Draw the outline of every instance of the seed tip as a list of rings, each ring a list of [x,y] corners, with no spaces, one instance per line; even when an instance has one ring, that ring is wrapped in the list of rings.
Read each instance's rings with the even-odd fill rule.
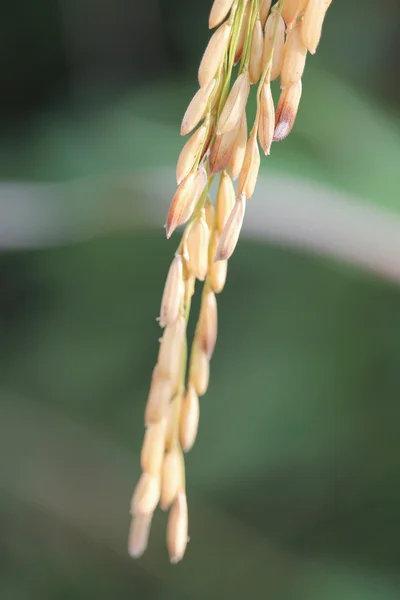
[[[274,133],[273,141],[281,141],[287,137],[288,133],[288,123],[285,121],[281,121],[276,127]]]

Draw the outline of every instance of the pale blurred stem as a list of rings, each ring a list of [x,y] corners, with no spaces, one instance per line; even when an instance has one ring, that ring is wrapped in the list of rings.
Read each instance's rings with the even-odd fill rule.
[[[249,20],[246,36],[245,46],[244,47],[240,65],[239,69],[239,73],[247,71],[249,65],[251,44],[252,38],[252,34],[256,21],[259,16],[259,0],[255,0],[252,3],[251,14]]]

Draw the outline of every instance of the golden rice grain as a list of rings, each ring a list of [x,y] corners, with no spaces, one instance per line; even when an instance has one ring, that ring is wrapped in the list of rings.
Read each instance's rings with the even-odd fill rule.
[[[180,423],[180,440],[181,446],[184,452],[189,452],[192,448],[195,442],[198,430],[199,416],[199,398],[193,385],[189,385],[188,389],[183,401]]]
[[[315,53],[320,40],[325,14],[331,3],[331,0],[309,0],[304,13],[301,33],[303,42],[311,54]]]
[[[208,291],[203,297],[201,305],[200,315],[199,319],[197,337],[201,347],[209,360],[211,359],[215,346],[217,338],[217,304],[215,295],[213,291]]]
[[[260,156],[257,139],[257,130],[256,126],[253,130],[247,143],[243,166],[240,174],[238,186],[238,192],[239,196],[243,196],[248,200],[253,194],[257,180],[260,164]]]
[[[250,81],[248,72],[246,71],[239,76],[232,87],[229,94],[217,124],[217,134],[219,134],[231,131],[240,120],[245,109],[250,90]]]
[[[183,317],[179,317],[173,324],[167,326],[164,331],[159,350],[158,363],[161,371],[169,377],[173,384],[177,381],[180,372],[182,348],[185,337],[185,333],[186,329],[185,322]]]
[[[205,217],[204,210],[203,215],[194,222],[187,239],[188,265],[189,269],[195,276],[195,277],[203,282],[207,274],[208,266],[208,248],[210,237],[210,232]]]
[[[229,166],[233,179],[236,180],[239,175],[243,165],[244,157],[246,149],[247,141],[247,122],[246,113],[244,110],[241,120],[240,125],[234,144],[230,160],[229,161]]]
[[[181,406],[182,398],[182,394],[180,389],[174,396],[168,406],[166,416],[166,437],[165,444],[166,448],[171,448],[176,441],[177,423],[177,414],[179,414],[179,407]]]
[[[173,392],[173,385],[168,375],[162,373],[160,368],[157,364],[153,371],[152,380],[148,399],[145,412],[145,425],[147,426],[158,421],[166,416],[169,404],[172,398]]]
[[[167,510],[175,499],[179,490],[183,483],[182,463],[183,459],[180,449],[176,445],[166,453],[162,467],[160,505],[162,510]]]
[[[133,558],[138,558],[143,555],[148,546],[148,542],[153,513],[143,514],[134,516],[131,521],[128,543],[128,553]]]
[[[226,223],[235,203],[236,196],[234,187],[231,179],[228,173],[225,170],[221,175],[216,204],[216,222],[219,233],[222,233]]]
[[[207,173],[202,165],[198,170],[189,174],[180,184],[171,202],[166,224],[166,235],[168,240],[177,227],[186,223],[191,216],[197,203],[199,200],[207,184],[208,178]]]
[[[160,495],[160,475],[153,475],[144,471],[139,480],[132,497],[131,506],[131,512],[132,516],[151,514],[153,513],[159,501]]]
[[[246,198],[243,196],[239,196],[225,226],[224,230],[222,233],[216,252],[215,261],[224,260],[228,260],[233,253],[237,244],[244,218],[246,205]]]
[[[201,87],[206,86],[215,77],[223,59],[229,39],[231,31],[231,27],[228,23],[224,23],[217,29],[211,37],[202,58],[198,73],[198,79]]]
[[[260,117],[258,125],[258,135],[261,146],[265,155],[269,155],[271,146],[273,140],[275,127],[275,109],[270,84],[267,80],[262,87],[260,101]]]
[[[210,169],[210,174],[216,174],[227,168],[233,152],[240,126],[240,122],[238,122],[232,130],[217,136],[211,149],[209,161]]]
[[[285,0],[282,9],[282,16],[287,25],[291,25],[295,21],[298,16],[302,14],[306,5],[308,0]]]
[[[276,111],[274,137],[274,141],[282,141],[291,131],[295,121],[302,92],[302,86],[301,81],[293,84],[289,87],[283,89],[281,92]]]
[[[260,3],[260,10],[259,8],[260,16],[260,20],[263,27],[264,25],[271,7],[272,0],[261,0]]]
[[[250,54],[249,71],[250,83],[252,84],[256,83],[259,79],[261,75],[263,63],[262,64],[263,52],[263,46],[264,42],[263,35],[263,31],[260,19],[258,19],[255,24],[252,38]]]
[[[283,19],[277,11],[273,11],[267,19],[264,32],[264,36],[263,59],[262,58],[263,69],[266,69],[267,65],[270,61],[272,54],[272,62],[270,72],[270,80],[274,80],[280,75],[282,64],[284,47],[285,25]],[[274,45],[275,31],[276,29],[276,36],[275,43]]]
[[[214,226],[215,216],[215,212],[214,207],[211,202],[212,201],[207,201],[205,207],[205,219],[208,227],[210,231],[212,230]]]
[[[204,124],[198,128],[189,139],[184,146],[180,154],[177,165],[176,174],[177,184],[179,185],[184,178],[188,176],[194,165],[197,157],[204,143],[207,132],[207,125]]]
[[[231,8],[234,0],[214,0],[211,10],[209,18],[209,28],[211,29],[215,27],[221,23],[227,15]]]
[[[281,75],[281,87],[285,87],[298,82],[302,77],[305,66],[307,53],[307,49],[302,40],[301,33],[302,24],[300,21],[296,26],[291,29],[287,36],[284,53]]]
[[[181,128],[181,135],[184,136],[191,132],[198,124],[205,115],[208,103],[212,92],[217,81],[213,78],[208,84],[198,90],[189,104],[182,121]]]
[[[188,515],[186,494],[182,489],[178,494],[170,510],[167,528],[167,546],[171,563],[175,564],[182,560],[186,550],[188,539]]]
[[[209,370],[210,370],[208,357],[201,347],[199,341],[195,340],[192,347],[189,375],[189,384],[194,386],[194,388],[199,396],[204,395],[207,391],[209,380]]]
[[[215,293],[220,293],[223,289],[226,281],[228,261],[226,260],[218,260],[217,262],[213,262],[210,268],[210,282],[213,289]],[[215,254],[217,245],[214,251],[214,256]]]
[[[164,456],[166,432],[166,418],[162,418],[159,422],[149,425],[146,430],[141,452],[141,466],[142,470],[157,476],[160,472]]]
[[[182,257],[177,254],[171,264],[165,285],[161,305],[159,323],[161,327],[171,324],[177,319],[183,297],[184,290],[183,277]]]

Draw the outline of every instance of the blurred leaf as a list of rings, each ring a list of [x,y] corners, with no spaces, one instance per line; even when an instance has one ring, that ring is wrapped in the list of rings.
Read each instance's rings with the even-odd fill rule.
[[[59,111],[50,116],[45,116],[23,137],[17,142],[4,141],[0,153],[1,175],[5,177],[40,180],[60,180],[108,173],[133,173],[168,165],[172,169],[183,143],[178,134],[180,116],[197,87],[170,83],[154,86],[112,106],[90,106],[90,113],[85,109]],[[398,165],[400,154],[400,140],[398,120],[362,99],[352,88],[310,66],[305,77],[303,96],[296,126],[291,136],[281,144],[274,144],[272,156],[262,162],[262,168],[320,181],[356,194],[362,198],[387,207],[399,209],[398,187],[400,180]]]

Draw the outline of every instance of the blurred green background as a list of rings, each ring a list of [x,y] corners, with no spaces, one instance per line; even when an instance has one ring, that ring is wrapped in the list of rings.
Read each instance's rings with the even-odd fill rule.
[[[0,600],[116,599],[267,598],[274,600],[384,600],[400,599],[400,292],[400,204],[399,53],[400,6],[397,0],[378,3],[332,1],[318,53],[308,60],[299,115],[292,135],[263,161],[259,188],[246,216],[248,227],[230,264],[227,286],[219,298],[219,339],[213,360],[210,390],[202,400],[199,437],[186,462],[191,539],[184,562],[174,567],[168,563],[165,541],[166,515],[156,514],[147,554],[135,563],[126,553],[130,496],[139,474],[139,455],[143,432],[143,413],[160,333],[156,321],[165,275],[179,237],[166,241],[162,227],[174,187],[175,162],[183,142],[179,135],[180,118],[196,88],[197,67],[209,35],[207,17],[211,2],[172,0],[22,0],[18,3],[4,2],[0,24],[0,129],[0,348]]]

